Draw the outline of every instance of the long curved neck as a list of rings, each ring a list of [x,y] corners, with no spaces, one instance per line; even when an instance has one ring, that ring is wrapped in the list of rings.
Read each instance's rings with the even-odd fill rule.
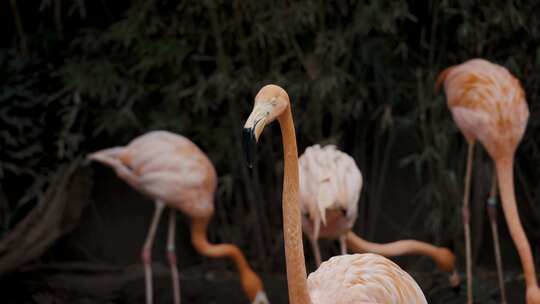
[[[510,233],[516,247],[521,260],[527,287],[538,286],[531,249],[526,235],[521,224],[516,204],[513,177],[513,156],[506,158],[496,159],[495,162],[501,198],[504,213]]]
[[[415,240],[402,240],[384,244],[375,243],[364,240],[353,232],[349,232],[346,237],[347,246],[350,248],[352,252],[361,253],[366,253],[366,252],[378,254],[387,257],[392,257],[406,255],[421,255],[431,257],[442,271],[450,272],[454,270],[455,257],[448,249],[439,247],[423,242]]]
[[[249,299],[254,300],[258,292],[262,290],[262,282],[258,276],[253,272],[243,254],[237,246],[230,244],[212,244],[208,242],[207,235],[207,229],[210,218],[192,218],[192,226],[191,235],[192,243],[197,251],[201,254],[208,257],[215,258],[228,257],[233,261],[237,268],[240,275],[242,285],[245,292]]]
[[[290,304],[307,304],[311,303],[307,288],[307,274],[305,264],[303,245],[302,241],[301,218],[299,199],[299,188],[298,155],[296,141],[295,130],[292,117],[291,106],[289,105],[285,111],[278,118],[282,135],[284,154],[284,178],[282,203],[283,209],[283,225],[287,273],[289,300]]]

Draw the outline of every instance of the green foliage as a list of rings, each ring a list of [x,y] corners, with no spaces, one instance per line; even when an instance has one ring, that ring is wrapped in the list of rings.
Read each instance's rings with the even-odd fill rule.
[[[300,149],[315,143],[334,143],[355,157],[367,182],[361,200],[360,229],[372,234],[383,221],[388,185],[400,166],[419,186],[417,195],[406,199],[416,202],[429,230],[439,242],[457,238],[461,232],[459,215],[464,157],[464,142],[454,126],[442,95],[433,91],[435,76],[445,67],[473,57],[483,57],[506,66],[521,80],[527,92],[531,113],[529,130],[519,151],[518,172],[527,203],[524,207],[538,215],[539,210],[532,203],[540,197],[539,173],[540,145],[534,138],[540,127],[538,98],[540,87],[537,70],[540,66],[540,22],[532,12],[538,10],[538,4],[524,1],[345,1],[207,1],[132,1],[129,8],[113,7],[110,20],[103,29],[102,13],[89,14],[85,23],[73,16],[65,22],[66,39],[52,46],[59,54],[51,60],[50,52],[39,39],[57,34],[58,29],[45,26],[29,33],[34,46],[32,60],[6,49],[0,50],[1,81],[0,114],[1,172],[47,176],[58,164],[99,148],[127,143],[132,138],[152,129],[167,129],[189,137],[209,154],[220,175],[216,220],[222,227],[214,237],[233,241],[250,250],[250,258],[258,258],[259,267],[271,268],[282,245],[280,197],[282,166],[281,141],[275,136],[265,136],[258,148],[259,160],[254,172],[246,171],[240,151],[240,128],[252,105],[253,96],[263,84],[274,82],[286,87],[292,99]],[[110,9],[86,0],[87,12],[102,12]],[[411,236],[410,227],[404,227],[397,236]],[[540,237],[540,231],[534,230],[534,239]],[[277,128],[268,131],[277,136]],[[27,15],[22,11],[23,24]]]

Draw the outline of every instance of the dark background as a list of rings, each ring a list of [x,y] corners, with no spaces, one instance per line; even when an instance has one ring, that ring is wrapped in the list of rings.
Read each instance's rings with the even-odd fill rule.
[[[539,256],[540,180],[540,105],[538,101],[540,90],[540,5],[535,1],[235,1],[164,1],[8,0],[0,2],[0,179],[0,293],[3,303],[142,303],[145,296],[139,254],[152,213],[153,203],[116,178],[112,171],[99,165],[84,166],[83,159],[89,151],[122,144],[150,130],[165,129],[187,136],[206,152],[216,167],[219,177],[215,214],[210,229],[210,240],[231,242],[241,246],[256,271],[262,275],[272,303],[287,303],[281,216],[282,150],[278,127],[270,127],[258,148],[258,160],[254,170],[247,170],[241,154],[240,133],[256,92],[266,83],[282,84],[291,97],[300,153],[312,143],[334,144],[354,157],[363,174],[364,183],[355,233],[378,243],[411,237],[456,249],[459,270],[464,270],[461,212],[466,143],[451,119],[443,94],[434,91],[435,77],[443,68],[479,56],[505,66],[523,82],[531,114],[527,131],[517,153],[515,173],[519,210],[535,256]],[[188,221],[180,214],[177,241],[183,303],[246,303],[233,267],[228,261],[201,258],[190,245]],[[475,298],[478,303],[499,303],[491,236],[485,208],[493,164],[483,149],[476,148],[472,197],[472,224]],[[417,279],[431,303],[465,303],[464,287],[457,295],[450,290],[445,276],[437,272],[428,258],[406,257],[394,259]],[[510,303],[523,303],[524,286],[519,261],[499,208],[499,228]],[[154,248],[157,303],[171,303],[172,295],[165,256],[165,227],[163,222]],[[338,253],[337,243],[321,242],[324,259]],[[315,270],[311,252],[305,245],[308,271]]]

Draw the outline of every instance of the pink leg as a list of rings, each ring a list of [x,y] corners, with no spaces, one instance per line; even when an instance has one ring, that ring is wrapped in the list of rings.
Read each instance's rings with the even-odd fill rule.
[[[468,152],[466,172],[465,181],[465,185],[463,201],[463,208],[462,212],[465,235],[466,249],[466,262],[467,284],[467,304],[473,304],[472,275],[472,259],[471,248],[470,225],[469,198],[470,196],[470,184],[474,151],[474,142],[470,142],[468,146]]]
[[[346,234],[340,236],[339,240],[340,244],[340,247],[341,255],[346,255],[347,253],[346,238]]]
[[[174,297],[174,304],[180,304],[180,286],[175,249],[175,240],[176,218],[176,213],[174,209],[170,209],[169,220],[168,235],[167,248],[167,252],[171,274],[173,287]]]
[[[151,259],[151,250],[160,217],[164,208],[163,202],[157,201],[155,203],[155,209],[152,221],[141,253],[142,261],[144,265],[145,275],[146,299],[146,304],[152,304],[153,302],[152,274]]]
[[[320,229],[320,219],[314,221],[314,226],[313,235],[310,236],[310,239],[317,269],[320,266],[321,262],[321,258],[320,249],[318,245],[318,240]]]
[[[317,269],[320,266],[321,262],[321,257],[320,250],[318,244],[318,240],[313,238],[310,238],[310,240],[312,247]]]
[[[498,280],[501,293],[501,304],[507,304],[506,295],[504,281],[504,277],[502,264],[502,260],[498,235],[497,218],[497,179],[495,174],[492,179],[492,185],[488,202],[487,206],[490,223],[492,234],[494,246],[494,250],[496,261]]]

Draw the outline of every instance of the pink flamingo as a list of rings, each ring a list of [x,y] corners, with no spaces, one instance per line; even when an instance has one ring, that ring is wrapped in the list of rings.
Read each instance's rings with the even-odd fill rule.
[[[281,87],[274,85],[267,85],[261,89],[255,98],[255,105],[244,126],[244,146],[248,165],[251,166],[256,144],[265,126],[276,120],[280,123],[284,153],[283,218],[283,226],[289,298],[290,304],[295,304],[376,303],[386,303],[390,304],[405,303],[427,303],[422,291],[414,280],[393,262],[381,256],[373,254],[360,254],[336,256],[325,262],[313,273],[306,280],[306,271],[302,241],[300,200],[299,193],[299,170],[295,131],[289,98],[286,92]]]
[[[437,88],[444,83],[448,106],[458,127],[468,142],[468,152],[463,209],[463,216],[466,244],[466,253],[468,292],[468,303],[473,303],[472,290],[472,277],[469,214],[469,204],[470,182],[474,145],[476,139],[480,141],[494,161],[498,180],[503,210],[511,236],[519,254],[523,268],[526,284],[526,299],[528,304],[540,304],[540,290],[538,286],[532,254],[529,243],[520,221],[516,203],[513,179],[513,164],[515,151],[524,134],[529,114],[524,92],[519,81],[505,68],[482,59],[474,59],[445,69],[439,76],[437,82]],[[493,198],[496,192],[493,187],[491,194]]]
[[[233,260],[240,274],[242,286],[249,299],[255,304],[268,304],[261,279],[253,272],[238,246],[230,244],[210,244],[207,239],[207,227],[214,210],[214,196],[217,185],[217,177],[216,172],[210,160],[197,146],[185,137],[164,131],[153,131],[136,138],[124,147],[117,147],[98,151],[89,155],[88,159],[102,163],[114,169],[117,175],[135,189],[155,200],[155,210],[148,234],[142,250],[142,260],[145,271],[146,303],[151,304],[153,300],[151,256],[151,250],[158,222],[165,205],[171,208],[169,220],[167,248],[168,259],[171,272],[175,303],[180,304],[180,291],[175,249],[175,234],[176,218],[175,209],[180,210],[191,218],[191,232],[192,244],[199,253],[212,258],[227,257]]]
[[[427,255],[435,261],[439,269],[453,274],[449,276],[452,287],[459,285],[459,277],[455,268],[455,256],[449,249],[414,240],[402,240],[385,244],[379,244],[366,241],[351,231],[357,217],[358,203],[362,187],[362,175],[353,158],[337,149],[332,145],[322,147],[315,145],[306,149],[299,159],[300,187],[300,199],[302,214],[302,228],[311,243],[317,266],[322,262],[318,242],[318,238],[340,240],[341,254],[347,254],[347,246],[357,253],[363,253],[367,252],[379,254],[388,257],[412,254]]]

